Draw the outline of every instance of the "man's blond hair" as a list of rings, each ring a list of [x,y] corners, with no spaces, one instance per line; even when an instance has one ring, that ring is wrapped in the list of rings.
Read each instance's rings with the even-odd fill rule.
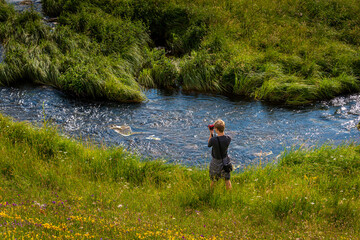
[[[217,120],[214,124],[214,126],[217,130],[218,129],[219,132],[224,132],[225,126],[225,122],[222,120],[221,119]]]

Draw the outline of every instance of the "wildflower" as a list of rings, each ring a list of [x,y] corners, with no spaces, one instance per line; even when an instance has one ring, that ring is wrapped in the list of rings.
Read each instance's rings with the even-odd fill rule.
[[[121,208],[124,206],[121,204],[120,204],[116,207]]]

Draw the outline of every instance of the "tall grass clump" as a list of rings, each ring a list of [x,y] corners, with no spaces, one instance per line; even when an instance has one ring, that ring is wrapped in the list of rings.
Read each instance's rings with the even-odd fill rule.
[[[151,88],[162,88],[167,89],[176,88],[180,85],[178,81],[179,75],[178,71],[175,61],[167,57],[166,58],[166,53],[164,49],[154,49],[148,53],[148,62],[143,65],[143,69],[139,75],[138,82],[143,86]]]
[[[222,66],[215,61],[212,56],[205,51],[200,52],[193,52],[191,56],[183,58],[180,64],[180,79],[182,88],[186,91],[193,90],[203,91],[210,92],[222,92],[222,86],[220,82],[220,77],[222,69]]]

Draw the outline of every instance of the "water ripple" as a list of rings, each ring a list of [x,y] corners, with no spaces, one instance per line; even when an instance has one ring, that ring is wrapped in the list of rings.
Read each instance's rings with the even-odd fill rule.
[[[291,109],[269,105],[254,101],[232,101],[222,96],[212,96],[200,94],[192,95],[177,92],[173,93],[151,90],[146,92],[149,101],[141,104],[125,104],[81,101],[69,98],[60,92],[48,87],[38,87],[25,86],[18,88],[0,88],[0,111],[19,120],[26,120],[39,123],[43,120],[45,114],[47,119],[58,125],[62,130],[66,134],[110,145],[120,145],[140,153],[146,157],[155,158],[162,157],[171,162],[177,162],[189,165],[199,165],[207,164],[210,160],[210,150],[207,146],[208,131],[206,126],[221,117],[226,123],[226,133],[231,136],[233,140],[229,151],[236,164],[243,166],[258,162],[261,155],[268,155],[262,159],[274,160],[283,150],[292,146],[302,144],[309,147],[327,142],[338,144],[348,140],[357,141],[359,134],[355,127],[360,120],[360,95],[354,95],[343,97],[339,97],[327,102],[323,102],[310,107]],[[112,124],[120,126],[125,124],[131,127],[133,132],[138,133],[126,137],[119,134],[108,127]]]

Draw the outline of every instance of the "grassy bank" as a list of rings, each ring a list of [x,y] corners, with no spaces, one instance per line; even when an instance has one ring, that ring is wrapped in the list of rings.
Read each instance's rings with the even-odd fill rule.
[[[0,66],[0,84],[9,86],[24,82],[49,85],[53,86],[71,95],[83,98],[102,99],[123,102],[142,102],[145,98],[134,75],[143,61],[143,53],[148,38],[144,27],[139,23],[132,23],[126,20],[117,19],[114,25],[115,20],[110,17],[99,16],[95,18],[97,13],[93,13],[96,24],[108,29],[104,34],[105,42],[99,41],[66,26],[60,26],[53,28],[44,23],[40,14],[33,11],[26,11],[22,13],[14,12],[13,7],[0,0],[0,39],[5,49],[5,60]]]
[[[359,235],[359,217],[360,159],[359,146],[349,144],[337,147],[325,146],[310,150],[294,150],[284,153],[276,165],[248,167],[232,176],[233,190],[226,193],[224,183],[219,183],[213,192],[209,188],[208,172],[203,170],[168,164],[158,161],[140,161],[140,157],[119,148],[96,147],[90,144],[80,143],[68,138],[60,136],[53,127],[36,128],[26,123],[17,123],[0,115],[0,237],[7,239],[43,239],[48,238],[71,239],[237,239],[245,238],[270,239],[296,238],[307,239],[357,239]]]
[[[142,101],[144,97],[139,90],[139,84],[146,87],[167,88],[180,88],[185,91],[210,92],[243,96],[278,103],[292,105],[305,104],[318,100],[328,99],[341,94],[359,91],[360,60],[359,47],[360,4],[358,0],[308,0],[304,1],[292,0],[271,1],[261,0],[255,3],[246,1],[218,0],[209,2],[201,0],[190,1],[184,0],[117,0],[113,1],[101,0],[94,1],[84,0],[42,0],[45,14],[57,18],[59,25],[53,30],[41,22],[37,13],[16,13],[1,0],[0,27],[0,40],[5,45],[6,55],[5,63],[0,65],[0,84],[10,85],[20,81],[30,81],[38,83],[52,85],[75,96],[110,99],[116,101]]]

